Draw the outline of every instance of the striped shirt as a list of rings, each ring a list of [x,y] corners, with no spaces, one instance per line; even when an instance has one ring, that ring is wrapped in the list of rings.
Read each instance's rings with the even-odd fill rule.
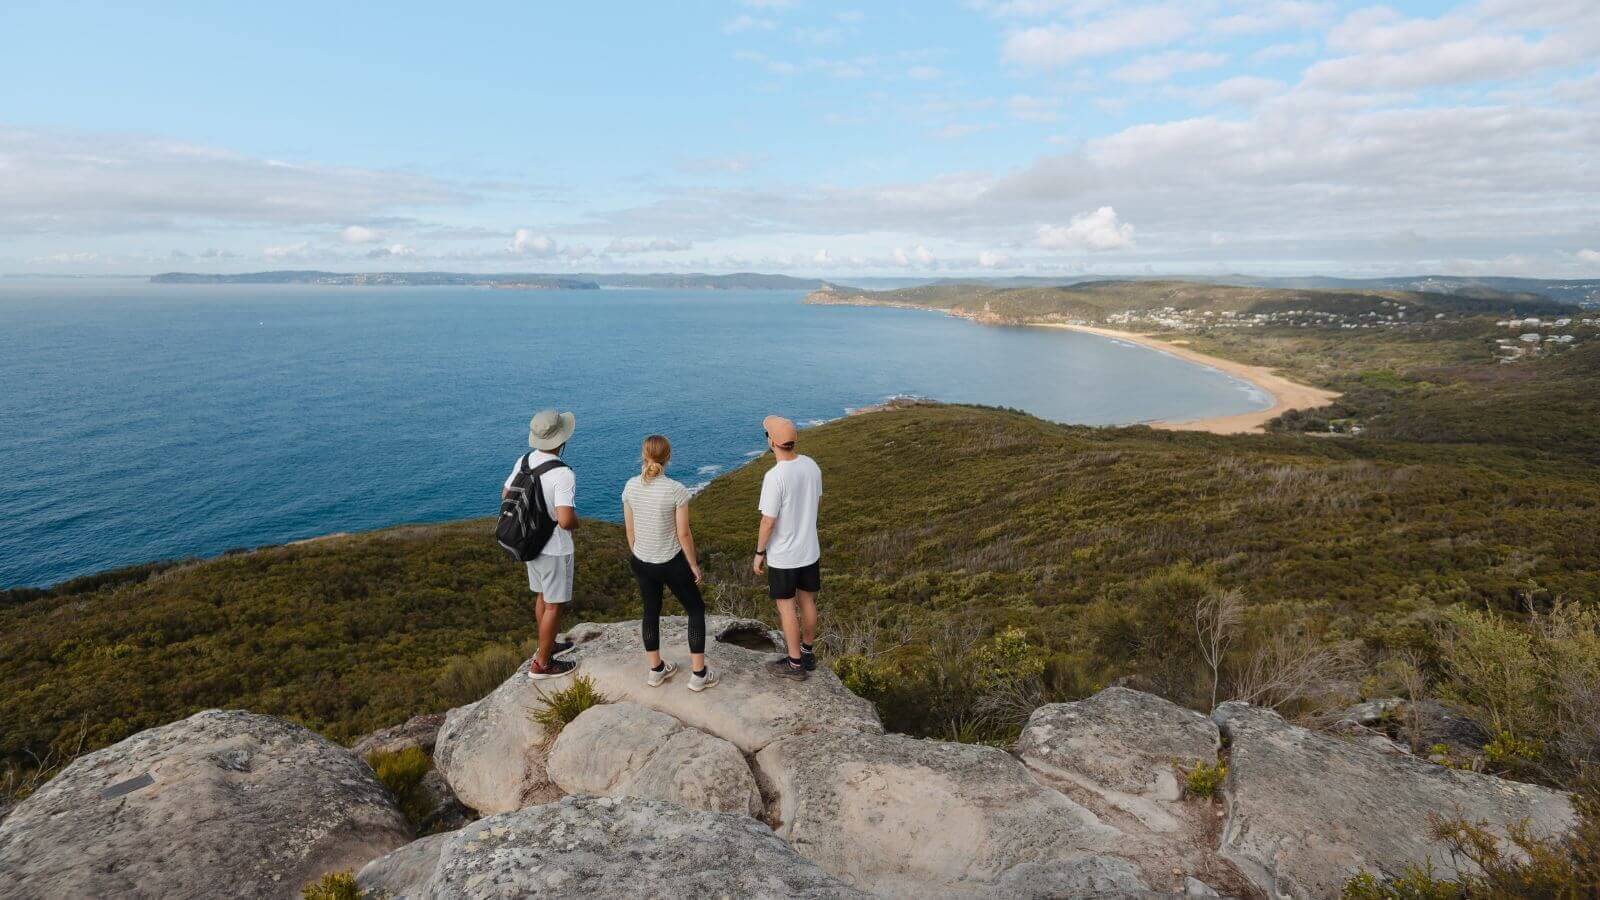
[[[671,561],[682,549],[676,532],[676,510],[689,502],[691,496],[687,488],[677,481],[663,475],[647,481],[641,476],[635,476],[627,482],[622,495],[623,504],[631,512],[634,532],[633,555],[643,562],[660,564]]]

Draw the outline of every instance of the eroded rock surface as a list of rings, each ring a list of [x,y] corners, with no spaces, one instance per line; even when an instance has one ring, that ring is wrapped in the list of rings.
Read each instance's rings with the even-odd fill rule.
[[[671,715],[686,724],[733,743],[742,753],[754,753],[781,737],[812,729],[882,733],[882,726],[871,703],[848,691],[831,671],[819,667],[804,683],[777,678],[762,671],[762,665],[777,653],[754,650],[720,639],[708,640],[707,661],[721,676],[721,684],[701,694],[686,690],[688,663],[685,618],[663,617],[660,626],[662,656],[680,665],[680,676],[655,689],[644,685],[645,668],[637,621],[599,625],[586,623],[570,630],[569,637],[577,645],[571,657],[579,661],[580,672],[594,679],[599,689],[614,701],[627,701]],[[762,623],[708,616],[708,635],[727,637],[759,636],[767,631]]]
[[[1017,753],[1023,762],[1049,780],[1067,781],[1094,792],[1157,831],[1177,831],[1181,825],[1166,805],[1181,800],[1183,771],[1199,763],[1215,763],[1221,740],[1216,726],[1208,717],[1156,696],[1114,686],[1082,701],[1044,705],[1032,714],[1017,743]]]
[[[1111,854],[1121,834],[1058,792],[1040,785],[1014,757],[994,748],[858,732],[842,731],[793,735],[775,740],[756,756],[757,773],[772,804],[767,812],[781,834],[803,855],[860,888],[884,896],[1065,896],[1089,891],[1137,891],[1145,888],[1133,866]]]
[[[547,762],[550,779],[566,793],[634,797],[669,801],[689,808],[760,816],[761,799],[756,782],[742,754],[733,744],[685,725],[673,717],[629,702],[594,706],[566,725],[550,750]]]
[[[80,757],[15,809],[0,826],[0,897],[299,897],[302,885],[328,872],[355,868],[410,841],[410,828],[370,769],[348,750],[298,725],[249,712],[212,710],[131,736],[122,742]]]
[[[1485,821],[1502,836],[1508,824],[1526,819],[1537,836],[1565,832],[1576,821],[1566,793],[1443,767],[1408,756],[1384,753],[1364,745],[1290,725],[1272,711],[1238,703],[1224,703],[1212,715],[1230,744],[1230,768],[1225,787],[1229,813],[1220,850],[1271,897],[1321,898],[1338,896],[1345,881],[1363,869],[1388,878],[1431,860],[1436,876],[1453,877],[1456,863],[1428,833],[1428,814],[1459,815],[1471,821]]]
[[[352,752],[363,758],[373,752],[396,752],[416,747],[431,755],[435,746],[437,735],[445,721],[446,713],[435,713],[413,717],[404,723],[375,731],[357,740],[351,747]]]
[[[455,833],[425,840],[367,865],[358,878],[363,889],[382,888],[405,900],[526,897],[623,898],[662,897],[840,898],[863,896],[799,855],[762,824],[746,816],[691,810],[671,803],[633,798],[568,797],[561,801],[482,819]]]
[[[561,793],[548,780],[545,764],[546,735],[529,714],[538,707],[544,695],[562,689],[571,679],[560,679],[536,682],[529,677],[527,661],[517,671],[484,699],[449,711],[438,734],[433,761],[461,802],[487,816],[558,798]]]

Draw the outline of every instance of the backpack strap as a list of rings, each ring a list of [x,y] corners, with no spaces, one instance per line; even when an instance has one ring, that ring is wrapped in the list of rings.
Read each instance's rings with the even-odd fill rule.
[[[554,459],[542,463],[531,471],[532,476],[536,478],[551,470],[558,468],[570,468],[565,462],[559,459]]]

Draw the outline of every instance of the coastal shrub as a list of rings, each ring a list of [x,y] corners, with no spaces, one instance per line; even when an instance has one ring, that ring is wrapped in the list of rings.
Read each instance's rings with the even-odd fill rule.
[[[353,873],[347,871],[327,874],[318,880],[304,886],[302,890],[303,900],[363,900],[363,893],[359,888]]]
[[[431,810],[429,800],[421,788],[422,781],[433,765],[431,756],[418,747],[409,747],[401,750],[389,752],[373,752],[365,758],[379,780],[393,795],[401,811],[415,828]]]
[[[442,705],[452,707],[475,702],[490,693],[513,674],[527,657],[516,646],[507,644],[491,644],[471,654],[453,657],[447,661],[433,683]]]
[[[1227,766],[1220,761],[1212,763],[1201,761],[1184,771],[1184,792],[1186,797],[1208,799],[1213,798],[1221,789],[1227,774]]]
[[[543,729],[547,741],[553,742],[565,726],[591,707],[610,702],[609,698],[598,690],[593,679],[581,674],[574,676],[572,683],[563,689],[550,694],[541,694],[538,707],[530,711],[531,718]]]
[[[1386,882],[1365,871],[1345,883],[1342,894],[1345,900],[1434,900],[1438,898],[1530,898],[1534,900],[1571,900],[1600,896],[1600,783],[1591,769],[1580,776],[1572,799],[1579,823],[1569,834],[1541,838],[1532,834],[1526,823],[1515,823],[1508,828],[1509,847],[1485,823],[1433,816],[1430,822],[1430,835],[1441,844],[1442,851],[1476,868],[1456,880],[1436,879],[1431,866],[1410,868],[1397,879]]]

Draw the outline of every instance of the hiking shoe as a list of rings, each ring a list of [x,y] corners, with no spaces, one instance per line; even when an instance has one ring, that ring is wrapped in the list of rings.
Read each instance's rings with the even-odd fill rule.
[[[780,657],[767,663],[765,667],[769,674],[779,677],[799,681],[805,681],[808,674],[805,667],[793,665],[787,657]]]
[[[817,661],[814,652],[809,652],[803,650],[801,656],[802,665],[806,672],[810,672],[815,670],[817,666]]]
[[[553,657],[567,652],[573,650],[574,644],[571,640],[566,641],[556,640],[553,645],[552,655]]]
[[[719,677],[716,672],[709,669],[708,667],[704,676],[699,675],[692,672],[688,685],[688,690],[696,692],[700,692],[719,683]]]
[[[548,664],[541,664],[536,656],[530,663],[529,668],[530,677],[534,680],[543,680],[563,677],[571,674],[577,667],[577,662],[570,660],[552,658]]]
[[[669,680],[679,668],[670,661],[663,660],[664,668],[659,671],[651,669],[647,670],[646,685],[652,687],[657,687]]]

